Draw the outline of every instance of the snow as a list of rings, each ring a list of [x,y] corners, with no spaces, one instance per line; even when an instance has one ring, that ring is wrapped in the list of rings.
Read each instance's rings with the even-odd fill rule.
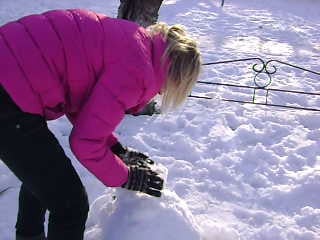
[[[189,99],[182,109],[164,116],[127,116],[116,131],[123,143],[147,154],[168,170],[166,186],[161,200],[119,189],[106,188],[79,164],[72,154],[68,142],[71,126],[65,117],[49,123],[50,127],[72,160],[88,191],[91,207],[85,235],[85,240],[138,240],[157,239],[212,240],[320,240],[320,203],[319,199],[320,179],[320,114],[315,112],[282,109],[222,102],[221,98],[247,98],[248,92],[211,86],[197,85],[194,93],[213,96],[214,100]],[[160,20],[170,24],[181,23],[199,40],[204,62],[252,57],[260,57],[264,59],[276,59],[318,71],[320,63],[320,2],[315,0],[266,0],[226,0],[223,8],[219,8],[220,2],[211,0],[165,0],[160,11]],[[17,1],[1,0],[0,5],[0,24],[24,15],[57,8],[87,8],[113,16],[117,14],[118,1],[99,1],[79,0],[57,1],[41,0]],[[20,183],[0,160],[0,189],[9,186],[13,187],[0,196],[0,240],[13,239],[19,187]],[[200,80],[246,84],[252,84],[253,76],[249,62],[242,64],[228,64],[204,67]],[[320,88],[319,76],[303,73],[299,70],[282,67],[273,78],[272,86],[293,90],[318,92]],[[273,95],[271,100],[311,107],[320,107],[320,99],[289,95]]]

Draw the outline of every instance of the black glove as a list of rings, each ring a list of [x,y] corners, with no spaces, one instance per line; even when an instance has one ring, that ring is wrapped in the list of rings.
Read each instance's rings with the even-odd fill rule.
[[[161,197],[161,191],[163,188],[163,179],[155,172],[150,169],[146,168],[136,165],[130,165],[129,168],[129,175],[127,183],[125,183],[122,187],[129,190],[137,191],[142,192],[155,197]]]
[[[123,147],[119,142],[117,143],[111,147],[111,151],[119,157],[124,161],[126,165],[137,165],[143,167],[149,168],[148,164],[149,165],[153,165],[154,163],[154,161],[152,160],[146,155],[140,152],[135,152],[137,151],[130,150],[126,147]]]

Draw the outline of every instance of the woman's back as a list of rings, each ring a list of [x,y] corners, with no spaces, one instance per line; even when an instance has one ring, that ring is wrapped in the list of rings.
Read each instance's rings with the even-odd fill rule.
[[[135,68],[143,64],[146,73],[151,66],[151,40],[142,28],[135,24],[127,21],[114,19],[85,10],[54,10],[42,14],[28,16],[0,27],[0,83],[9,93],[14,100],[24,111],[42,115],[49,119],[55,119],[66,113],[71,116],[76,115],[89,95],[96,82],[109,66],[116,62],[116,68],[124,67]],[[121,71],[121,69],[114,69],[114,71]]]

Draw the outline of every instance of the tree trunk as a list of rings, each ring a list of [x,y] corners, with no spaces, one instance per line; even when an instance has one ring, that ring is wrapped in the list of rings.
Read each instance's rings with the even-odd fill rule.
[[[157,22],[158,16],[158,12],[163,1],[164,0],[120,0],[120,5],[118,9],[118,18],[120,18],[128,20],[135,22],[144,27],[146,27],[153,24]]]

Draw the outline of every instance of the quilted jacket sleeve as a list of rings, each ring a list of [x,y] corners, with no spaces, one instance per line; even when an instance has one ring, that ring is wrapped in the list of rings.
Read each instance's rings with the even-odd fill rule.
[[[112,187],[116,187],[120,186],[126,182],[128,177],[128,168],[118,157],[111,152],[110,147],[110,139],[114,139],[113,133],[114,130],[124,117],[125,110],[137,104],[143,92],[143,88],[140,83],[136,80],[135,75],[115,65],[107,67],[109,70],[104,73],[98,81],[86,103],[77,117],[70,138],[71,149],[79,161],[103,183],[107,186]]]

